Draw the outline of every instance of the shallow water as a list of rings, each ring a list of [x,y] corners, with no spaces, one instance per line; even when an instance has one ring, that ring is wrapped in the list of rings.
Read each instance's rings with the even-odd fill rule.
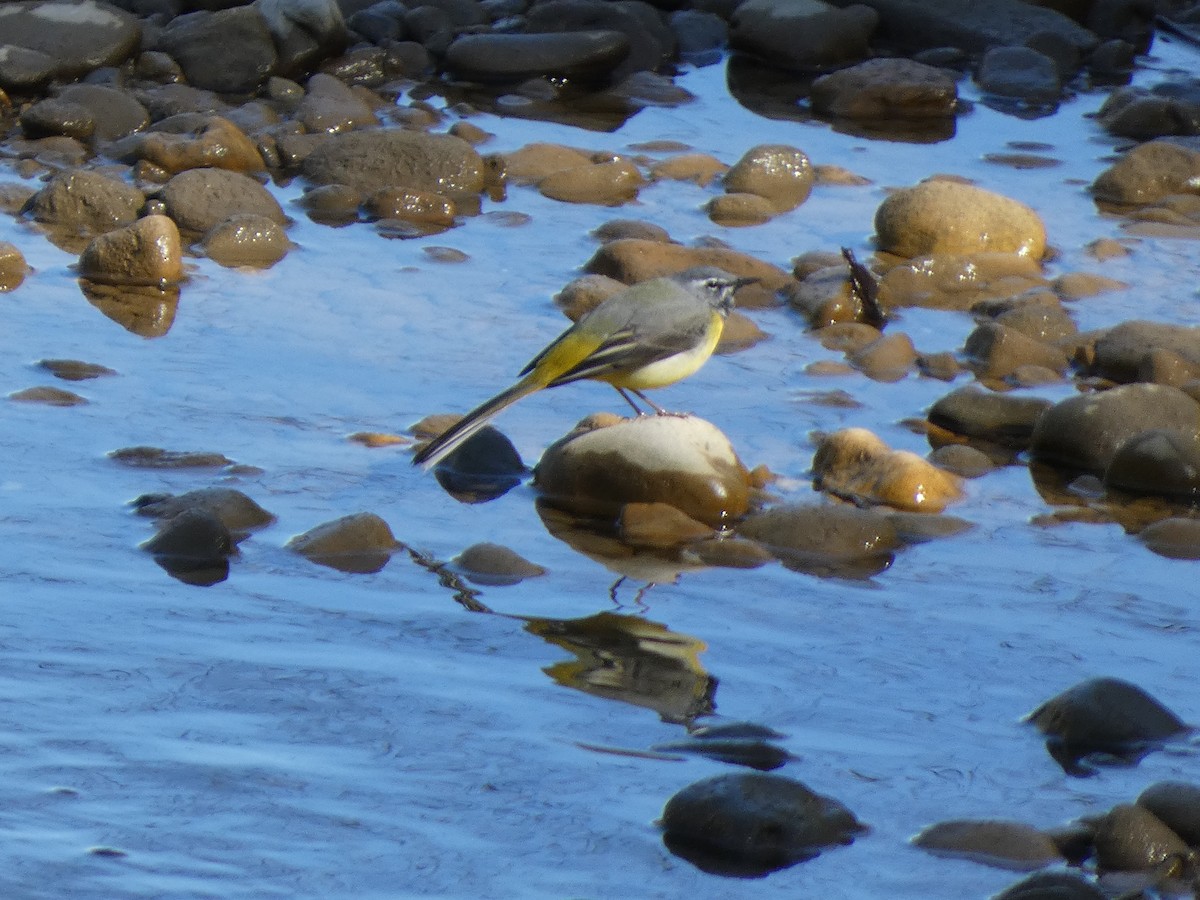
[[[247,275],[198,259],[167,336],[148,340],[129,333],[83,299],[66,255],[9,218],[0,219],[0,239],[17,242],[37,272],[1,301],[8,350],[0,364],[5,393],[56,380],[32,365],[41,358],[77,358],[115,368],[119,376],[67,384],[91,402],[64,409],[7,402],[0,442],[5,600],[0,617],[2,888],[16,897],[460,897],[987,896],[1018,877],[980,864],[929,857],[906,843],[919,829],[945,818],[1014,818],[1047,827],[1130,800],[1155,779],[1200,779],[1198,758],[1177,750],[1086,780],[1067,778],[1018,719],[1047,697],[1091,675],[1133,680],[1190,721],[1197,721],[1195,563],[1157,558],[1114,525],[1033,526],[1030,518],[1051,511],[1020,465],[975,480],[953,512],[975,524],[971,532],[904,550],[889,570],[867,582],[824,580],[780,568],[693,571],[649,589],[549,536],[525,486],[487,505],[457,504],[399,448],[366,449],[345,439],[356,430],[400,431],[427,413],[466,408],[498,390],[564,323],[550,300],[596,249],[587,231],[614,217],[647,218],[685,242],[710,234],[781,266],[800,252],[849,246],[868,256],[873,214],[886,189],[944,171],[964,175],[1037,208],[1060,255],[1048,272],[1095,271],[1132,285],[1071,306],[1081,330],[1135,318],[1192,321],[1197,250],[1192,242],[1141,239],[1130,258],[1097,264],[1082,249],[1093,238],[1122,236],[1121,221],[1098,214],[1085,189],[1115,145],[1089,120],[1104,94],[1078,95],[1052,117],[1026,121],[977,105],[946,143],[918,145],[856,139],[818,122],[768,120],[736,105],[717,65],[679,78],[699,99],[679,109],[646,109],[613,134],[479,114],[497,152],[542,139],[616,152],[648,140],[677,140],[731,163],[757,142],[788,143],[872,179],[870,187],[821,187],[796,211],[755,229],[718,229],[698,209],[713,189],[662,182],[622,210],[558,204],[520,186],[484,210],[528,213],[526,226],[485,215],[436,238],[385,241],[368,226],[318,227],[292,205],[294,251],[271,271]],[[736,883],[700,872],[664,849],[653,821],[672,792],[728,766],[698,758],[672,761],[600,753],[581,744],[643,749],[684,735],[677,719],[710,689],[720,719],[751,720],[783,731],[796,760],[780,771],[844,802],[873,830],[854,844],[766,878]],[[730,436],[744,461],[780,472],[784,497],[809,500],[810,431],[869,427],[894,446],[925,453],[924,439],[902,426],[952,386],[912,376],[896,384],[806,375],[813,359],[833,359],[786,309],[750,312],[772,340],[715,361],[661,399],[709,418]],[[360,509],[383,515],[401,540],[440,561],[479,541],[498,541],[549,569],[548,576],[477,595],[494,614],[468,612],[434,574],[403,552],[373,576],[318,567],[283,549],[290,535]],[[152,532],[125,504],[146,491],[181,491],[220,483],[241,488],[279,518],[243,544],[227,580],[206,590],[173,580],[136,546]],[[498,421],[528,461],[584,414],[620,404],[606,387],[581,384],[528,398]],[[113,449],[137,445],[219,452],[262,473],[132,469],[105,457]],[[570,621],[605,614],[644,632],[641,654],[564,648]],[[922,351],[957,350],[973,325],[967,315],[911,310],[896,321]],[[982,160],[1023,140],[1047,143],[1058,167],[1019,171]],[[1194,59],[1184,48],[1163,44],[1141,80]],[[810,391],[845,390],[862,405],[846,410],[811,402]],[[465,264],[433,262],[426,247],[451,246],[469,254]]]

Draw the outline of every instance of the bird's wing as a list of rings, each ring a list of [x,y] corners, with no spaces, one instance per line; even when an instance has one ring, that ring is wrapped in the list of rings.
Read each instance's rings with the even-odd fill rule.
[[[635,327],[628,327],[612,333],[595,347],[591,353],[555,377],[548,385],[555,386],[585,379],[604,379],[612,374],[634,372],[648,365],[694,349],[703,339],[710,324],[710,314],[691,322],[675,322],[675,328],[649,336]]]

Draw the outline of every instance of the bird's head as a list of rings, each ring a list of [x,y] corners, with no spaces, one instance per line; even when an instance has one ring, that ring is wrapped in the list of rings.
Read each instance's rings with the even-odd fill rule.
[[[727,314],[734,306],[734,296],[737,290],[746,285],[759,282],[759,278],[735,276],[724,270],[713,266],[703,266],[686,269],[669,277],[696,296],[704,298],[712,307],[723,315]]]

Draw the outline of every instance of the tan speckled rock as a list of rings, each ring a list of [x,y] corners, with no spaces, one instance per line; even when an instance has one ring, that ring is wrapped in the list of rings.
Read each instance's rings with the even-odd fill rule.
[[[1012,253],[1038,260],[1044,256],[1046,249],[1046,229],[1038,214],[1023,203],[974,186],[948,180],[929,180],[912,187],[898,190],[885,199],[876,212],[875,227],[880,249],[907,258],[930,254],[965,254],[992,251]]]
[[[814,179],[813,167],[806,154],[796,148],[785,145],[764,145],[751,148],[725,175],[723,181],[726,192],[755,194],[768,200],[778,213],[791,210],[805,201],[811,192]]]
[[[229,267],[242,266],[257,268],[268,268],[284,257],[289,249],[290,243],[282,227],[267,217],[253,214],[237,214],[215,225],[202,239],[201,244],[207,256],[223,266]]]
[[[14,245],[8,242],[0,242],[0,293],[14,290],[23,282],[29,267],[19,249]]]
[[[619,159],[555,172],[542,180],[538,185],[538,189],[544,196],[564,202],[597,204],[613,206],[622,204],[635,199],[645,180],[635,165],[626,160]]]
[[[748,193],[728,193],[711,199],[705,206],[709,218],[716,224],[728,227],[743,227],[763,224],[775,216],[777,211],[770,201],[763,197]]]
[[[137,285],[160,285],[177,283],[183,278],[182,255],[179,233],[173,221],[166,216],[152,215],[143,218],[124,228],[101,235],[91,241],[80,257],[79,270],[84,277],[100,282]]]

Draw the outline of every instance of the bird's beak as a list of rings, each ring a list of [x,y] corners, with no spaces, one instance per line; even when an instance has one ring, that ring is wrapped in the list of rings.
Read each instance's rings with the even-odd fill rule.
[[[742,277],[734,280],[733,285],[733,291],[735,292],[748,285],[760,283],[761,279],[757,277]]]

